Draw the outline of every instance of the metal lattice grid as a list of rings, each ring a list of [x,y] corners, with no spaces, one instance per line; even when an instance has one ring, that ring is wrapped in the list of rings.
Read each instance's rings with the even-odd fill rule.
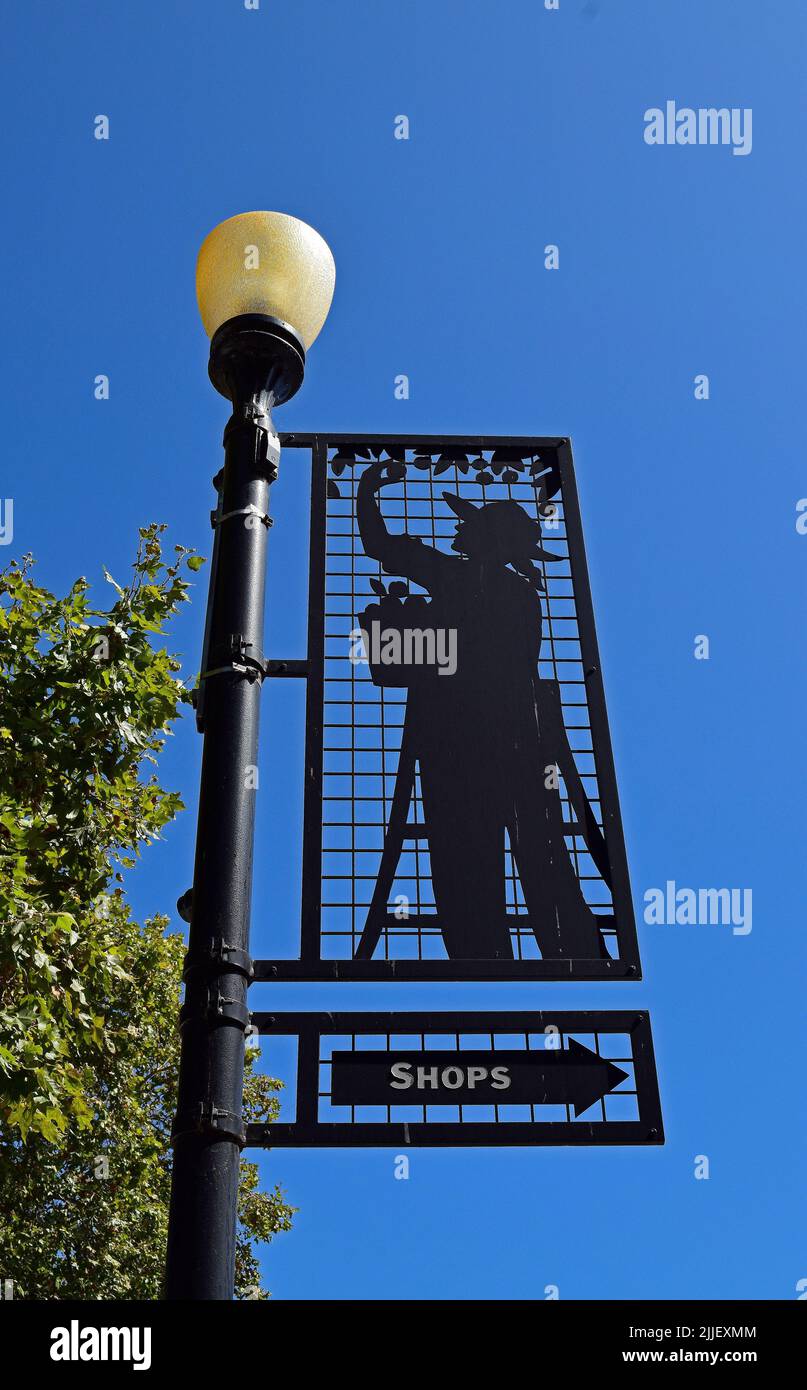
[[[366,919],[389,819],[407,692],[373,685],[368,667],[353,664],[349,654],[361,611],[374,600],[370,580],[383,578],[381,565],[364,554],[356,523],[356,489],[364,464],[339,468],[339,449],[331,451],[326,540],[322,921],[323,956],[351,959]],[[544,623],[538,675],[558,682],[565,725],[579,772],[601,830],[602,820],[562,496],[546,501],[539,456],[535,476],[508,468],[517,480],[504,482],[489,470],[494,449],[476,455],[486,466],[479,472],[496,480],[480,484],[478,473],[451,462],[436,477],[410,467],[402,483],[384,489],[382,508],[390,526],[448,552],[457,520],[441,496],[443,488],[476,502],[515,500],[534,518],[549,513],[543,524],[545,537],[562,560],[540,563],[545,587],[541,602]],[[403,851],[392,891],[380,951],[386,959],[444,959],[446,953],[436,921],[427,839]],[[526,907],[510,845],[506,849],[507,909],[516,960],[541,955],[526,919]],[[566,840],[584,896],[595,912],[613,914],[612,895],[587,853],[583,839],[570,831]],[[408,820],[411,826],[423,825],[425,819],[418,775]],[[560,787],[564,821],[573,826],[574,817],[562,776]],[[408,582],[408,592],[426,595],[424,588]],[[413,449],[403,454],[412,465]],[[333,480],[334,458],[340,475]]]

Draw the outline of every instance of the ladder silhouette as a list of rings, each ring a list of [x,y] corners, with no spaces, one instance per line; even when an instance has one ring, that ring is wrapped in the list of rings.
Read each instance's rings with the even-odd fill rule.
[[[375,886],[364,926],[354,954],[355,960],[368,960],[372,958],[385,929],[398,924],[398,919],[389,913],[388,903],[406,840],[428,840],[428,824],[408,820],[415,789],[417,755],[407,702],[394,789]],[[559,690],[557,682],[541,678],[536,681],[541,721],[548,731],[547,745],[557,750],[554,762],[563,778],[571,808],[576,820],[564,823],[564,835],[580,835],[604,883],[611,889],[611,871],[606,843],[589,801],[566,736]],[[428,914],[425,919],[430,926],[439,927],[439,914]],[[512,921],[528,924],[529,917],[510,913]],[[425,920],[422,916],[415,919],[418,926]]]

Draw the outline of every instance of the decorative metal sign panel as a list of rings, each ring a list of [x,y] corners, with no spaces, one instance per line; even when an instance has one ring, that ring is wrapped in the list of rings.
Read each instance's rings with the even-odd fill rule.
[[[253,1025],[266,1038],[291,1035],[297,1038],[296,1120],[248,1127],[248,1141],[251,1145],[312,1147],[627,1144],[661,1144],[663,1132],[649,1016],[642,1012],[543,1012],[501,1013],[325,1013],[253,1014]],[[271,1042],[266,1050],[268,1068],[277,1070]]]
[[[317,436],[286,436],[282,443],[313,454],[308,662],[289,664],[308,681],[301,960],[258,961],[257,979],[639,979],[640,966],[571,452],[567,439]]]

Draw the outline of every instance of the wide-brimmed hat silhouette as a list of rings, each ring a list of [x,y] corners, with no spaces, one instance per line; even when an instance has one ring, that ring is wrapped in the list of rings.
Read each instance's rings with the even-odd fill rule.
[[[512,561],[522,562],[533,559],[559,561],[565,557],[544,549],[541,544],[542,536],[540,524],[531,518],[520,504],[512,500],[493,501],[478,506],[469,500],[444,490],[443,498],[452,511],[463,521],[474,521],[482,524],[489,532],[492,544]]]

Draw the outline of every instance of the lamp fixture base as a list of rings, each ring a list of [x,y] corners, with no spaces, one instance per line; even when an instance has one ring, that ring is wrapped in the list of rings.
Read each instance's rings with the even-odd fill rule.
[[[235,404],[260,396],[267,398],[270,405],[279,405],[290,399],[298,390],[304,378],[305,348],[297,333],[290,325],[269,315],[253,313],[238,315],[224,322],[215,332],[210,342],[209,377],[216,390]]]

